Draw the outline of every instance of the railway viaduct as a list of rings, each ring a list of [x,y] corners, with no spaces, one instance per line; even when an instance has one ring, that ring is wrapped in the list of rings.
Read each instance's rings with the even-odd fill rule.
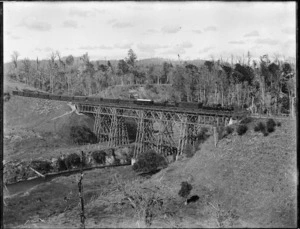
[[[214,134],[215,146],[217,142],[217,128],[227,125],[234,112],[185,108],[177,107],[148,105],[128,104],[120,102],[116,103],[107,102],[103,101],[99,102],[91,102],[87,100],[79,100],[73,97],[63,98],[63,96],[50,95],[37,95],[32,93],[14,92],[14,95],[72,102],[76,106],[77,112],[94,117],[94,132],[97,136],[100,144],[104,142],[108,143],[109,148],[129,144],[128,134],[125,123],[125,118],[132,118],[137,124],[137,131],[134,152],[134,157],[149,149],[153,149],[157,152],[166,156],[172,154],[181,155],[184,149],[187,144],[195,145],[199,133],[202,127],[206,127]],[[240,116],[236,112],[234,116]]]
[[[78,112],[85,114],[94,116],[95,120],[94,125],[94,130],[100,142],[107,142],[110,147],[128,144],[128,135],[125,123],[125,118],[129,118],[134,119],[137,124],[137,132],[134,153],[134,157],[149,149],[153,149],[157,152],[166,156],[172,154],[181,155],[186,144],[195,145],[199,133],[202,127],[207,127],[214,135],[216,145],[217,141],[217,128],[228,124],[229,120],[232,116],[232,112],[207,111],[192,109],[173,107],[166,107],[144,106],[134,104],[129,106],[125,104],[91,104],[84,102],[75,102]]]

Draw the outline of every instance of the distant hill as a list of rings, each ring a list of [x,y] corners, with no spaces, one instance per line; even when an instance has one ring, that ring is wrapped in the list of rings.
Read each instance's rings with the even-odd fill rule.
[[[188,63],[193,64],[197,66],[202,65],[204,64],[205,60],[198,59],[192,60],[180,60],[182,61],[172,59],[160,58],[148,58],[146,59],[138,59],[136,64],[139,66],[161,65],[165,62],[171,63],[174,66],[181,63]],[[101,64],[107,65],[108,61],[116,68],[118,65],[119,59],[117,60],[94,60],[90,62],[94,64],[97,62]],[[12,67],[12,63],[10,62],[6,62],[8,63],[4,63],[4,75],[5,75],[10,67]],[[77,65],[81,62],[80,57],[74,57],[74,64]],[[48,60],[46,59],[41,59],[43,60],[39,60],[41,64],[41,65],[46,64]],[[34,67],[36,66],[36,60],[31,60],[33,68]],[[18,65],[22,64],[22,59],[18,60]],[[64,61],[66,60],[67,56],[60,58]]]

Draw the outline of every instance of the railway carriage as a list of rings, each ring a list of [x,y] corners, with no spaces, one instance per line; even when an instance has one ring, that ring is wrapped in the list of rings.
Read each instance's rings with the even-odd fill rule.
[[[61,95],[52,95],[50,96],[52,100],[61,100]]]
[[[62,101],[72,101],[72,97],[66,95],[62,95],[61,98]]]
[[[134,104],[141,105],[145,105],[143,106],[149,105],[153,105],[154,103],[154,101],[149,99],[138,99],[134,101]]]

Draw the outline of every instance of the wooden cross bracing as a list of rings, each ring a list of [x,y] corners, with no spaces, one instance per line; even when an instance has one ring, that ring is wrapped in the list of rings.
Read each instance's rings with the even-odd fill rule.
[[[136,157],[147,150],[152,149],[166,157],[171,154],[181,155],[187,145],[195,146],[197,140],[197,136],[203,127],[210,129],[214,127],[225,126],[228,120],[231,115],[227,114],[219,115],[211,115],[179,112],[175,111],[164,111],[145,109],[137,109],[123,108],[112,106],[101,106],[78,104],[78,110],[82,113],[94,114],[95,119],[94,126],[94,131],[98,138],[100,143],[107,142],[109,146],[113,147],[121,145],[128,144],[128,135],[125,123],[125,118],[132,118],[137,124],[137,129],[134,153],[134,157]]]

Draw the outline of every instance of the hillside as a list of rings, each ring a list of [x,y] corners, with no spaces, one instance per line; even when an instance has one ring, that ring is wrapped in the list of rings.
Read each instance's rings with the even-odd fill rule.
[[[213,139],[209,138],[201,147],[192,158],[181,159],[148,179],[140,177],[129,180],[130,168],[123,170],[122,175],[115,171],[111,171],[110,176],[118,177],[119,182],[125,185],[133,197],[137,195],[143,198],[149,198],[149,190],[154,190],[164,202],[164,208],[153,219],[151,227],[196,227],[200,228],[211,227],[231,227],[235,228],[244,227],[265,227],[290,228],[296,226],[296,192],[297,185],[295,125],[294,121],[282,121],[282,125],[274,132],[265,137],[260,133],[254,132],[251,126],[249,131],[244,136],[231,135],[219,141],[216,149],[213,144]],[[109,192],[103,185],[98,188],[98,192],[94,194],[92,201],[88,200],[85,205],[86,227],[92,228],[107,227],[131,227],[144,226],[135,211],[131,208],[129,203],[113,177],[107,182],[112,185]],[[34,227],[44,228],[49,227],[79,227],[78,207],[62,212],[56,216],[43,218],[43,222],[37,222],[26,225],[27,228]],[[190,196],[197,195],[199,199],[187,205],[183,204],[184,200],[177,195],[182,181],[189,181],[193,187]],[[54,183],[69,182],[76,177],[68,178],[57,178]],[[87,184],[86,193],[91,189],[95,190],[96,186],[90,187],[90,180],[86,180]],[[96,176],[95,172],[87,172],[85,176]]]
[[[83,125],[93,129],[93,120],[85,115],[78,115],[75,113],[70,113],[71,109],[67,102],[55,101],[16,96],[11,95],[10,101],[4,102],[4,160],[40,157],[45,157],[55,154],[59,154],[59,151],[54,154],[55,149],[62,147],[69,147],[72,143],[70,137],[70,127],[76,125]],[[20,90],[25,89],[29,89],[36,90],[26,85],[11,80],[5,82],[5,90],[10,93],[17,88]]]

